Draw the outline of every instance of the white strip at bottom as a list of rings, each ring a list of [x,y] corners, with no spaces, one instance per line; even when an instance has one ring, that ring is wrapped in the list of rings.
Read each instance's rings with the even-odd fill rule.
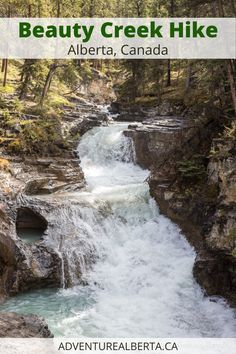
[[[236,354],[236,338],[172,338],[168,339],[158,338],[137,338],[133,339],[121,338],[117,339],[111,338],[106,339],[96,338],[73,338],[60,337],[52,339],[42,339],[32,338],[28,339],[14,338],[0,338],[0,354],[37,354],[82,353],[124,353],[126,352],[131,354],[136,353],[167,353],[190,354]]]

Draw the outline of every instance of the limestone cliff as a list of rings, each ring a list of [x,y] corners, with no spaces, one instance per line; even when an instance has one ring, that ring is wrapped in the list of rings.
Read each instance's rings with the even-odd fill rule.
[[[197,251],[197,257],[194,268],[194,275],[209,295],[220,295],[226,297],[232,304],[236,304],[236,259],[235,255],[236,237],[236,196],[235,192],[236,170],[236,159],[235,138],[219,138],[220,133],[223,129],[223,122],[219,112],[215,109],[203,106],[195,112],[191,112],[178,116],[159,116],[158,111],[150,116],[148,110],[142,124],[130,125],[125,134],[133,139],[136,152],[137,163],[151,171],[149,179],[150,190],[152,195],[156,200],[162,212],[169,217],[180,226],[190,242]]]

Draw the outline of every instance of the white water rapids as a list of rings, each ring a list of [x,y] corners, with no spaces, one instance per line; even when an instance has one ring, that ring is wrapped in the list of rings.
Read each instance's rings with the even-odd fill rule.
[[[77,267],[73,268],[77,257],[83,275],[84,285],[79,284],[71,288],[58,291],[46,290],[34,291],[8,300],[0,309],[29,313],[36,313],[44,316],[54,335],[104,337],[234,337],[236,332],[235,314],[222,300],[205,297],[202,291],[193,278],[192,271],[195,256],[194,252],[176,225],[159,213],[158,207],[150,196],[148,185],[145,181],[148,175],[148,171],[143,170],[132,162],[133,152],[132,145],[129,139],[123,136],[122,132],[127,126],[121,123],[93,129],[84,135],[78,147],[81,163],[88,185],[87,191],[65,196],[69,199],[80,200],[80,204],[67,214],[58,214],[65,218],[62,223],[66,228],[66,217],[73,221],[74,232],[78,234],[78,242],[70,241],[64,246],[71,257],[71,272],[76,272]],[[86,267],[84,257],[87,252],[94,260],[92,267]]]

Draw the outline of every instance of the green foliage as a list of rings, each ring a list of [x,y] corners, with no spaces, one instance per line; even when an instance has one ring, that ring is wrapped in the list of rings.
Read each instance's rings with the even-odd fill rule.
[[[78,69],[78,67],[76,67],[75,62],[69,62],[67,66],[59,71],[58,76],[60,81],[64,82],[66,85],[72,89],[76,87],[78,84],[79,79],[80,77]]]
[[[14,87],[12,85],[8,85],[8,83],[5,87],[1,87],[0,85],[0,94],[10,94],[14,93]]]
[[[194,155],[191,159],[187,160],[184,160],[177,162],[177,170],[182,178],[190,180],[203,180],[206,176],[206,167],[204,161],[204,156],[200,155]]]
[[[229,127],[225,127],[224,134],[222,135],[226,138],[233,138],[231,139],[236,140],[236,122],[233,122],[231,126]]]
[[[65,142],[61,134],[60,126],[59,122],[55,119],[40,120],[36,121],[33,121],[28,124],[23,126],[18,138],[8,145],[8,151],[13,153],[34,154],[42,155],[47,154],[59,154],[62,148],[63,150],[66,146]]]
[[[1,113],[6,115],[7,114],[11,111],[16,112],[22,112],[23,108],[23,105],[21,101],[17,98],[16,98],[9,100],[2,98],[0,98],[0,109],[2,109]],[[9,111],[8,112],[8,113],[5,112]]]
[[[86,61],[85,61],[82,66],[81,64],[80,72],[80,76],[83,81],[91,80],[93,77],[92,69],[90,63],[87,61]]]
[[[42,118],[47,116],[49,112],[49,107],[45,106],[35,105],[31,107],[29,107],[24,111],[28,114],[29,114],[41,117]]]
[[[232,256],[236,258],[236,248],[234,248],[234,250],[232,252]]]
[[[231,240],[236,241],[236,227],[234,227],[230,229],[228,236]]]
[[[21,101],[17,98],[16,98],[13,100],[12,101],[8,107],[12,110],[18,112],[22,112],[23,110],[23,105]]]
[[[1,94],[0,97],[0,109],[6,109],[8,105],[8,103],[6,99],[4,99],[4,98]]]
[[[73,104],[71,103],[64,97],[57,95],[54,94],[54,96],[53,94],[51,98],[50,96],[50,106],[53,108],[59,108],[63,106],[68,106],[66,107],[72,106],[73,108]]]
[[[116,86],[120,99],[136,102],[144,102],[143,97],[155,97],[158,104],[163,98],[178,98],[187,108],[196,104],[210,102],[226,112],[232,112],[232,97],[226,62],[221,60],[115,60],[108,63],[104,60],[98,69],[111,75]],[[90,0],[84,1],[70,0],[14,0],[6,1],[0,0],[0,16],[35,17],[147,17],[200,17],[217,16],[233,17],[235,13],[235,8],[232,1],[194,0],[176,0],[172,1],[158,0],[132,0],[128,1],[124,0]],[[98,60],[41,60],[27,59],[14,61],[14,72],[8,64],[8,75],[12,77],[4,88],[0,88],[0,92],[9,93],[15,90],[13,82],[18,81],[18,89],[20,100],[28,99],[37,103],[50,105],[48,99],[49,93],[58,94],[62,84],[74,91],[79,85],[80,81],[92,80],[94,76],[91,67],[97,68]],[[235,73],[235,64],[232,60],[232,73]],[[50,70],[54,65],[56,69],[49,76]],[[222,9],[225,14],[221,15]],[[117,76],[117,72],[122,73]],[[0,102],[0,106],[5,104]],[[231,133],[235,136],[235,132]]]
[[[7,123],[10,118],[10,114],[8,109],[4,109],[2,112],[3,122],[4,124]]]
[[[221,149],[218,147],[216,147],[211,148],[209,156],[210,158],[221,159],[226,159],[232,156],[232,155],[229,151],[222,149]]]

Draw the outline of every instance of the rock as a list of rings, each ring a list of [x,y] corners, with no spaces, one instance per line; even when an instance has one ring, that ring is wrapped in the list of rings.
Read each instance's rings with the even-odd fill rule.
[[[4,297],[31,289],[35,289],[43,287],[59,287],[61,283],[61,259],[56,251],[42,243],[34,244],[27,244],[20,239],[16,233],[17,212],[18,206],[16,202],[13,202],[10,207],[6,203],[1,205],[0,216],[0,297],[4,298]],[[40,208],[34,205],[34,212],[40,215]],[[41,203],[41,207],[45,208],[46,206]],[[24,204],[22,208],[26,208]],[[30,204],[27,208],[31,208]]]
[[[220,188],[220,195],[224,200],[224,204],[236,203],[236,140],[228,138],[218,138],[213,140],[211,150],[211,154],[208,166],[209,181],[213,184],[219,184]]]
[[[194,276],[209,295],[222,295],[234,305],[236,304],[236,202],[235,186],[236,178],[236,157],[235,140],[214,138],[222,129],[222,123],[217,118],[219,114],[214,108],[210,110],[207,106],[192,111],[190,116],[158,116],[152,113],[152,118],[147,119],[137,126],[132,125],[123,133],[133,139],[136,153],[136,160],[143,167],[151,170],[149,181],[151,195],[155,198],[162,212],[179,225],[190,242],[195,248],[198,255],[194,267]],[[211,155],[206,172],[208,176],[203,183],[198,181],[184,180],[178,171],[178,161],[189,161],[196,155],[209,156],[211,149]]]
[[[78,236],[73,234],[74,224],[68,219],[59,220],[59,209],[68,214],[68,205],[64,206],[65,200],[64,193],[77,191],[85,187],[85,181],[77,153],[72,150],[79,142],[75,138],[66,151],[62,151],[60,157],[52,154],[40,156],[5,156],[8,168],[0,169],[0,297],[4,298],[27,290],[43,288],[57,288],[63,285],[68,286],[73,285],[74,280],[70,278],[68,269],[70,255],[65,251],[63,256],[60,252],[62,245],[62,240],[68,239],[72,242]],[[95,103],[82,98],[74,99],[75,107],[65,107],[62,122],[63,127],[62,132],[67,141],[72,135],[83,134],[92,127],[107,123],[107,111]],[[17,234],[24,226],[28,230],[32,228],[40,230],[42,236],[38,241],[32,244],[24,242]],[[80,267],[78,263],[76,269],[78,281],[80,276]],[[63,282],[63,274],[67,274],[68,281]],[[62,228],[63,221],[67,225]],[[100,77],[100,78],[104,83],[104,78]]]
[[[23,207],[22,208],[18,208],[17,212],[16,223],[16,228],[17,230],[26,229],[34,229],[41,230],[43,234],[44,233],[48,226],[48,224],[45,218],[44,218],[39,214],[34,212],[32,209]]]
[[[52,338],[53,336],[43,318],[39,317],[35,315],[20,315],[15,313],[11,313],[1,312],[0,315],[0,338],[6,337],[13,338],[28,338],[32,337],[41,338]]]
[[[143,124],[138,126],[130,125],[128,130],[125,131],[125,135],[131,137],[134,141],[137,160],[142,167],[151,169],[154,165],[156,169],[164,163],[169,155],[173,157],[173,152],[176,159],[182,156],[182,149],[179,144],[180,141],[188,141],[192,135],[196,133],[196,130],[191,121],[182,117],[171,117],[155,117],[155,119],[143,121]],[[189,154],[190,156],[192,150],[190,143],[189,145],[190,150]]]
[[[225,297],[233,307],[235,307],[236,301],[236,262],[233,258],[222,253],[215,254],[215,253],[201,251],[198,255],[195,262],[193,270],[194,277],[198,281],[209,296],[219,295]]]
[[[6,191],[9,196],[10,192],[13,196],[23,192],[28,195],[32,195],[49,194],[61,190],[71,190],[72,191],[82,189],[85,185],[84,174],[79,164],[80,160],[76,157],[72,156],[68,158],[58,157],[40,158],[34,157],[30,158],[26,158],[22,161],[16,161],[9,156],[8,157],[10,164],[10,168],[9,172],[0,170],[0,175],[1,179],[0,186],[0,192]]]
[[[84,175],[79,163],[80,162],[78,158],[64,159],[66,158],[56,158],[51,162],[50,158],[46,166],[46,159],[42,160],[37,159],[37,164],[34,172],[35,177],[31,176],[23,190],[28,195],[46,194],[53,193],[60,190],[74,190],[78,190],[84,187],[85,185]],[[32,168],[30,173],[32,176]],[[30,162],[27,163],[30,165]]]
[[[204,285],[209,294],[216,293],[226,297],[234,304],[236,304],[236,186],[236,143],[235,138],[218,138],[213,140],[211,149],[211,153],[208,165],[209,184],[218,190],[215,212],[211,220],[212,224],[206,238],[206,246],[214,256],[214,261],[209,260],[213,257],[206,254],[200,254],[195,264],[194,273],[199,282]]]
[[[141,108],[143,107],[135,106],[131,106],[127,107],[123,107],[119,109],[119,113],[115,119],[116,121],[135,122],[143,122],[141,121],[145,120],[146,112]]]
[[[108,107],[110,113],[113,114],[119,114],[121,109],[121,104],[119,102],[115,101],[116,102],[112,102],[109,107],[109,109]]]
[[[93,116],[90,116],[84,119],[79,123],[71,128],[70,133],[73,136],[77,135],[81,136],[87,132],[89,130],[93,128],[107,123],[108,119],[107,115],[105,114],[100,114],[102,113]]]
[[[130,105],[125,104],[125,105],[120,102],[115,101],[111,103],[109,110],[112,114],[117,114],[117,116],[113,118],[118,121],[135,122],[149,121],[151,122],[160,121],[161,117],[167,118],[168,117],[176,116],[181,117],[184,110],[183,102],[169,102],[165,101],[158,105],[153,106],[136,104]]]
[[[164,101],[160,103],[157,108],[157,112],[159,115],[166,116],[172,115],[174,116],[182,114],[183,112],[184,107],[183,106],[183,102],[181,101],[169,102],[171,101]]]
[[[110,78],[103,73],[91,67],[90,69],[92,73],[91,78],[89,78],[89,75],[81,81],[80,85],[78,88],[79,93],[91,101],[101,104],[105,104],[115,100],[116,98],[113,88],[112,83]]]

